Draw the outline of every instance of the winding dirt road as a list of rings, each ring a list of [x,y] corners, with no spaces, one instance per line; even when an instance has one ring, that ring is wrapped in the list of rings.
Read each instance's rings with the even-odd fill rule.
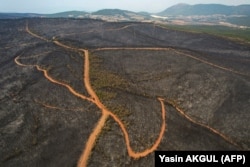
[[[189,116],[184,113],[180,108],[169,101],[162,98],[157,99],[161,105],[161,116],[162,122],[161,126],[160,131],[157,138],[151,147],[141,152],[135,152],[132,148],[130,144],[130,140],[128,132],[123,122],[111,111],[102,103],[97,95],[93,89],[91,85],[89,73],[90,66],[89,61],[89,51],[85,49],[79,48],[75,48],[62,43],[58,41],[53,41],[54,44],[63,48],[66,49],[81,53],[84,58],[83,77],[84,84],[89,95],[89,96],[84,95],[78,92],[68,84],[59,81],[50,76],[47,70],[42,68],[37,64],[27,64],[20,62],[25,59],[26,61],[30,58],[35,56],[24,57],[21,55],[15,58],[15,63],[20,66],[27,67],[35,67],[39,71],[43,72],[45,78],[46,78],[51,82],[66,88],[71,93],[77,97],[90,102],[96,105],[101,111],[102,115],[96,125],[89,137],[86,143],[85,147],[81,156],[78,162],[78,167],[83,167],[87,166],[88,160],[95,145],[97,139],[103,129],[107,119],[111,118],[118,124],[122,131],[125,141],[127,150],[130,157],[137,159],[148,155],[157,149],[164,135],[167,126],[166,121],[166,113],[164,101],[165,102],[173,106],[180,114],[188,120],[196,124],[206,128],[212,132],[218,135],[228,142],[232,144],[236,145],[236,143],[218,131],[206,125],[198,123]],[[214,67],[227,71],[243,75],[242,73],[223,67],[217,65],[193,56],[185,53],[180,52],[170,48],[157,48],[152,47],[148,48],[103,48],[95,49],[99,51],[102,50],[151,50],[155,51],[166,50],[171,50],[182,55],[196,60]],[[48,42],[53,42],[36,34],[29,30],[28,24],[27,22],[26,29],[27,32],[34,37]],[[127,28],[127,26],[122,28]]]
[[[172,101],[167,99],[163,99],[166,103],[170,105],[174,108],[175,108],[178,113],[189,121],[195,124],[205,128],[212,132],[212,133],[216,134],[222,138],[229,143],[230,143],[235,146],[239,148],[241,148],[241,146],[240,146],[230,138],[225,135],[219,131],[205,124],[199,122],[193,119],[193,118],[186,114],[185,113],[176,103]]]
[[[162,124],[159,136],[151,148],[147,149],[142,152],[134,152],[132,148],[131,149],[129,136],[124,124],[123,123],[118,117],[105,107],[105,106],[100,100],[93,89],[92,89],[89,76],[89,54],[88,50],[84,49],[80,49],[72,48],[61,43],[59,41],[55,41],[54,43],[67,49],[77,50],[83,52],[85,58],[84,65],[84,76],[83,76],[86,89],[88,93],[91,97],[98,108],[102,111],[102,115],[100,119],[95,128],[91,134],[87,142],[84,150],[82,155],[79,160],[78,165],[79,167],[83,167],[87,165],[87,161],[90,156],[91,152],[93,148],[97,138],[104,126],[106,121],[110,115],[117,123],[118,123],[124,135],[127,148],[128,152],[129,155],[134,158],[138,158],[146,156],[154,151],[158,146],[159,145],[162,138],[163,137],[166,126],[165,113],[166,113],[163,99],[157,99],[160,101],[162,108]]]
[[[19,56],[15,58],[16,64],[21,66],[36,67],[38,71],[43,72],[45,77],[50,81],[55,84],[57,84],[67,88],[72,94],[84,100],[87,100],[93,103],[102,111],[102,115],[89,137],[87,141],[83,152],[78,162],[78,167],[84,167],[86,166],[92,150],[95,144],[97,139],[105,124],[107,119],[110,117],[116,121],[120,127],[124,135],[125,141],[129,156],[136,159],[139,158],[144,157],[156,150],[160,143],[162,138],[163,138],[166,127],[166,114],[164,102],[163,98],[158,98],[159,102],[161,103],[162,123],[159,135],[153,145],[149,148],[141,152],[135,152],[130,145],[129,135],[124,124],[112,111],[108,110],[105,106],[100,100],[91,86],[89,75],[89,67],[90,69],[89,60],[89,51],[85,49],[80,49],[69,46],[63,44],[58,41],[53,41],[56,45],[64,48],[82,53],[84,58],[84,73],[83,78],[86,89],[90,97],[88,97],[79,93],[75,90],[69,85],[62,82],[56,80],[49,75],[47,70],[43,69],[38,65],[24,64],[18,60],[25,59],[29,58]],[[49,40],[34,33],[30,31],[27,23],[26,27],[26,31],[31,35],[35,37],[48,42]],[[33,55],[28,57],[34,57]]]

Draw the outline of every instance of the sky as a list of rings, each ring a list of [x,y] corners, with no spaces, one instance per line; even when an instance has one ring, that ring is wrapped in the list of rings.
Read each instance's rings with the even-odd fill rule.
[[[231,5],[250,4],[250,0],[179,0],[122,0],[0,0],[0,12],[5,12],[28,13],[39,13],[43,14],[48,13],[54,13],[73,10],[92,12],[102,9],[121,9],[128,10],[136,12],[147,11],[145,12],[157,13],[162,11],[169,7],[179,3],[186,3],[191,5],[196,4],[207,4],[214,3],[218,4]]]

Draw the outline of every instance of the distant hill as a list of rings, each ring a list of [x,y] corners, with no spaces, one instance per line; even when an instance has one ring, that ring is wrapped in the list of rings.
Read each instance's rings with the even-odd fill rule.
[[[95,12],[91,13],[92,16],[97,16],[101,17],[105,16],[107,18],[114,18],[121,21],[121,20],[126,21],[141,21],[146,19],[150,19],[151,17],[149,13],[145,12],[134,12],[126,10],[114,9],[105,9]],[[102,19],[104,19],[103,17]]]
[[[56,18],[92,18],[103,19],[114,17],[117,20],[134,20],[136,21],[151,20],[152,18],[149,13],[145,12],[134,12],[126,10],[114,9],[104,9],[95,12],[89,13],[82,11],[69,11],[52,14],[47,14],[25,13],[0,13],[0,19],[7,19],[28,18],[33,17]],[[250,5],[229,6],[216,4],[206,4],[190,5],[183,3],[181,3],[168,8],[165,10],[157,14],[159,16],[177,16],[181,15],[185,16],[198,15],[213,15],[217,14],[230,16],[233,15],[243,15],[248,16],[243,18],[236,18],[230,19],[230,22],[239,24],[237,23],[240,22],[242,26],[242,22],[249,22],[248,18],[250,18]]]
[[[227,15],[245,15],[250,16],[250,5],[231,6],[222,5],[218,4],[206,4],[190,5],[181,3],[168,8],[162,12],[161,12],[158,14],[162,16],[166,16],[173,15],[171,16],[178,15],[186,15],[184,16],[191,15],[212,15],[216,14]]]
[[[21,18],[36,17],[40,17],[40,14],[28,13],[0,13],[0,19],[12,19]]]
[[[63,12],[52,14],[43,14],[27,13],[0,13],[0,19],[15,19],[22,18],[39,17],[55,18],[59,18],[64,17],[62,18],[72,17],[76,18],[78,17],[82,17],[87,14],[89,13],[82,11],[66,11],[68,12]]]
[[[89,13],[82,11],[65,11],[67,12],[63,12],[52,14],[48,14],[43,16],[55,18],[60,17],[76,17],[74,18],[78,17],[82,17],[87,14]]]
[[[127,14],[137,14],[137,13],[125,10],[115,9],[102,9],[104,10],[99,10],[99,11],[91,13],[92,15],[96,15],[111,16],[118,15],[125,16],[125,17],[129,15]]]
[[[85,12],[83,11],[65,11],[67,12],[63,12],[52,14],[40,14],[22,13],[0,13],[0,19],[9,19],[22,18],[37,17],[56,18],[62,18],[60,17],[67,18],[80,18],[85,16],[90,13]],[[104,9],[91,13],[92,14],[91,15],[110,16],[122,16],[126,18],[131,18],[131,16],[145,16],[143,17],[150,16],[150,14],[149,13],[143,12],[138,13],[130,11],[117,9]]]

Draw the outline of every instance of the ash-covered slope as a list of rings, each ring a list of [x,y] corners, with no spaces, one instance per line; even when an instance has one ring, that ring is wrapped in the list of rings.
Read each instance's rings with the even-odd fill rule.
[[[56,81],[70,86],[77,92],[88,97],[83,78],[84,70],[84,55],[75,49],[66,49],[57,45],[53,41],[58,41],[68,46],[87,49],[90,54],[90,80],[93,88],[105,106],[121,119],[129,135],[131,146],[136,152],[140,152],[152,146],[159,135],[160,129],[162,124],[161,107],[158,97],[164,99],[166,125],[163,138],[157,149],[162,150],[250,150],[249,108],[250,92],[250,50],[248,45],[205,34],[190,33],[166,29],[152,24],[130,22],[126,23],[112,23],[95,20],[45,19],[30,19],[28,20],[1,20],[0,28],[1,36],[0,84],[1,88],[0,101],[0,166],[75,166],[82,152],[89,137],[102,115],[100,109],[90,101],[79,98],[66,87],[55,82]],[[154,157],[153,153],[136,161],[128,155],[124,135],[119,125],[113,118],[109,117],[96,143],[88,162],[88,166],[119,166],[123,164],[130,166],[154,166]],[[28,30],[49,40],[45,41],[27,32],[26,22],[28,25]],[[44,69],[53,80],[46,78],[45,72],[37,69]]]

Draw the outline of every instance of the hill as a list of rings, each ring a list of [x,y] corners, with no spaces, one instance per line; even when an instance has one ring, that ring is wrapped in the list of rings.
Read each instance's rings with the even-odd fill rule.
[[[113,9],[102,9],[104,10],[100,10],[96,12],[93,12],[92,15],[98,15],[109,16],[118,15],[127,16],[129,14],[136,14],[135,12],[127,11],[128,10]]]
[[[130,11],[117,9],[104,9],[92,13],[88,13],[83,11],[69,11],[51,14],[41,14],[21,13],[0,13],[0,19],[9,19],[28,18],[34,17],[45,18],[88,18],[99,19],[117,21],[140,21],[151,18],[149,13],[144,12],[140,12],[138,13]]]
[[[30,18],[82,18],[97,19],[112,22],[125,22],[129,21],[144,22],[151,22],[153,21],[159,24],[166,24],[189,25],[217,25],[237,28],[241,28],[245,29],[250,27],[249,18],[250,20],[250,5],[229,6],[217,4],[204,4],[192,5],[181,3],[168,8],[162,12],[156,14],[152,14],[145,12],[135,12],[126,10],[116,9],[104,9],[94,12],[90,13],[83,11],[67,11],[58,13],[50,14],[24,13],[0,13],[0,19],[7,19]]]
[[[198,150],[202,151],[211,150],[250,150],[250,102],[250,49],[249,45],[203,33],[196,33],[174,30],[150,23],[132,22],[106,22],[96,19],[33,19],[18,19],[0,20],[1,43],[0,47],[2,54],[0,61],[0,69],[1,73],[0,82],[1,87],[0,100],[0,166],[4,167],[51,166],[76,166],[81,156],[88,167],[103,166],[127,166],[131,167],[144,166],[154,166],[154,150]],[[143,155],[135,160],[134,155]],[[131,150],[135,153],[130,154]]]
[[[82,17],[87,14],[89,13],[82,11],[65,11],[67,12],[62,12],[58,13],[45,15],[47,17],[57,18],[60,17]]]
[[[63,12],[51,14],[45,14],[29,13],[0,13],[0,19],[13,19],[26,18],[39,17],[56,18],[63,18],[72,17],[76,18],[78,17],[82,17],[87,14],[89,13],[82,11],[65,11],[67,12]]]
[[[96,18],[109,21],[141,21],[150,20],[151,18],[149,13],[143,12],[138,12],[140,13],[125,10],[115,9],[105,9],[95,12],[91,13],[91,16],[88,17]]]
[[[0,13],[0,19],[14,19],[21,18],[36,17],[40,17],[40,14],[30,13]]]
[[[174,15],[186,15],[184,16],[191,15],[213,15],[217,14],[224,15],[245,15],[250,16],[250,5],[231,6],[222,5],[218,4],[204,4],[190,5],[181,3],[168,8],[165,10],[159,13],[159,15],[163,16]]]

